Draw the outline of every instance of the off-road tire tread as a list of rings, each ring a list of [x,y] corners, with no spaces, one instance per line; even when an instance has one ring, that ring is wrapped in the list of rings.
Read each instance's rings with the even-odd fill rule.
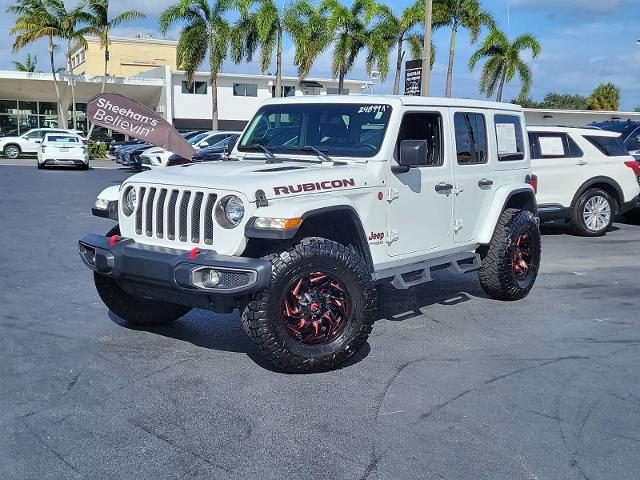
[[[479,272],[479,277],[482,288],[492,298],[500,300],[519,300],[527,296],[535,282],[531,282],[528,288],[522,288],[515,280],[513,276],[513,269],[510,248],[514,233],[518,231],[528,222],[535,221],[533,214],[529,211],[512,208],[508,208],[502,213],[495,228],[493,236],[482,262],[482,266]],[[539,231],[536,227],[536,244],[538,259],[540,255],[541,242]]]
[[[137,326],[150,327],[165,325],[170,323],[187,314],[192,309],[188,307],[160,301],[145,299],[131,295],[120,288],[116,280],[94,272],[94,280],[96,288],[100,297],[106,306],[114,313],[129,323]]]
[[[306,358],[298,356],[286,348],[283,342],[279,340],[269,323],[268,316],[272,290],[263,290],[253,295],[248,301],[242,312],[241,319],[244,330],[260,351],[267,359],[281,369],[291,373],[311,373],[337,369],[356,353],[365,343],[371,331],[376,317],[377,293],[369,272],[364,261],[354,250],[328,239],[317,237],[308,237],[283,252],[268,255],[263,258],[272,263],[272,284],[298,261],[317,256],[331,257],[339,261],[356,274],[364,299],[364,303],[362,323],[352,337],[342,349],[326,357],[320,358]]]

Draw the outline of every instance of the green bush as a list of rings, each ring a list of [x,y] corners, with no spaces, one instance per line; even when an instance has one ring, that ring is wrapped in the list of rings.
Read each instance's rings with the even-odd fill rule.
[[[89,153],[90,159],[105,158],[109,147],[105,144],[99,143],[91,143],[88,145],[89,149]]]

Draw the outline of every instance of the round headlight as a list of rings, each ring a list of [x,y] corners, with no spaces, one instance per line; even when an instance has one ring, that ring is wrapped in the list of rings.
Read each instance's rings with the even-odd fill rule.
[[[236,196],[230,195],[221,200],[218,207],[217,218],[219,223],[226,228],[233,228],[240,224],[244,218],[245,210],[242,200]]]
[[[127,193],[126,196],[126,202],[125,200],[127,210],[129,215],[130,215],[134,212],[137,205],[137,196],[135,188],[130,188]]]

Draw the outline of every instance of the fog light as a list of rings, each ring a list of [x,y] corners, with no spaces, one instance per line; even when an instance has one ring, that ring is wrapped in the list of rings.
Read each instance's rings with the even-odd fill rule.
[[[203,277],[203,282],[206,287],[212,288],[217,287],[220,281],[220,277],[218,273],[214,270],[208,270]]]
[[[81,255],[85,260],[88,263],[93,266],[96,266],[96,252],[94,248],[81,244],[79,245],[79,250]]]

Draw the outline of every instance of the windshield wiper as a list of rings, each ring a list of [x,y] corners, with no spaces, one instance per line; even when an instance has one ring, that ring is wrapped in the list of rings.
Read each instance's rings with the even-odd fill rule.
[[[310,151],[316,153],[319,157],[328,162],[335,163],[333,159],[328,155],[316,147],[311,145],[308,145],[298,148],[303,151]]]
[[[272,151],[263,145],[258,143],[254,143],[246,146],[244,148],[254,149],[257,148],[263,151],[270,159],[275,160],[276,160],[276,156],[274,155]]]

